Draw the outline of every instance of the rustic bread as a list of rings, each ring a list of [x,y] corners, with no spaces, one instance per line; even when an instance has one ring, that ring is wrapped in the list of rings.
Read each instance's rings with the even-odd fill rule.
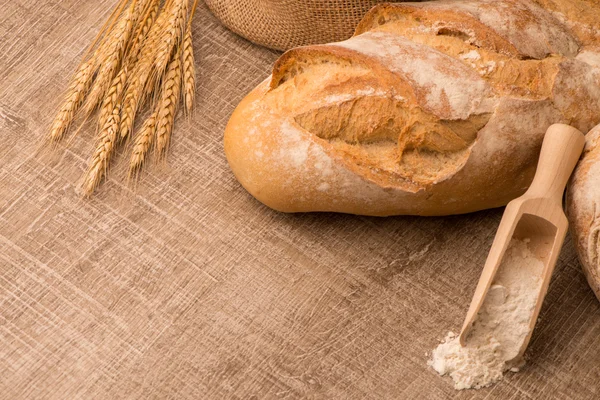
[[[583,155],[572,177],[567,190],[567,209],[572,237],[587,279],[596,296],[600,299],[600,124],[586,135],[586,147]]]
[[[235,176],[252,195],[268,206],[284,212],[331,211],[370,215],[447,215],[500,206],[523,193],[531,182],[544,133],[553,122],[570,123],[585,133],[600,121],[600,68],[576,57],[581,46],[562,21],[533,2],[519,0],[409,3],[377,6],[366,15],[353,38],[343,42],[298,48],[288,51],[275,64],[272,75],[247,96],[234,111],[225,131],[225,152]]]
[[[592,45],[600,43],[600,2],[597,0],[533,0],[538,4],[550,12],[558,19],[565,24],[583,45]]]

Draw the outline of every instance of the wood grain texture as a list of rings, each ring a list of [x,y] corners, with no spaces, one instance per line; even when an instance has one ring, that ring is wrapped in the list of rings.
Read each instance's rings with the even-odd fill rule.
[[[93,127],[85,128],[70,144],[52,156],[34,156],[34,151],[48,127],[72,72],[115,0],[84,1],[68,0],[0,0],[0,251],[0,399],[298,399],[596,399],[600,394],[600,306],[586,283],[569,239],[565,244],[529,350],[529,363],[522,373],[510,375],[496,387],[479,391],[457,392],[426,365],[427,354],[450,329],[459,330],[501,215],[501,209],[450,218],[371,218],[329,214],[283,215],[263,207],[241,188],[226,165],[221,136],[230,113],[244,95],[266,77],[278,54],[253,45],[222,28],[202,5],[193,24],[198,72],[197,109],[190,122],[178,119],[167,164],[147,168],[135,190],[126,185],[128,153],[119,154],[107,181],[90,200],[83,200],[75,191],[93,146]]]

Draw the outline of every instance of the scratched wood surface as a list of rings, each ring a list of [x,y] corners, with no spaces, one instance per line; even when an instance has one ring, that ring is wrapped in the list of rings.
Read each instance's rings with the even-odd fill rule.
[[[600,307],[584,279],[570,241],[566,243],[528,353],[529,366],[490,389],[458,392],[426,366],[427,354],[449,330],[459,330],[502,210],[444,218],[370,218],[329,214],[283,215],[263,207],[242,189],[228,169],[222,147],[222,131],[236,103],[267,74],[278,54],[255,46],[224,29],[202,5],[194,21],[196,61],[199,70],[198,109],[191,121],[179,120],[167,165],[147,169],[135,190],[126,184],[124,164],[117,164],[95,197],[83,201],[75,191],[92,147],[92,131],[85,130],[53,156],[34,156],[34,151],[49,124],[73,68],[101,24],[114,0],[85,1],[73,0],[0,0],[0,398],[5,399],[298,399],[596,399],[600,397]]]

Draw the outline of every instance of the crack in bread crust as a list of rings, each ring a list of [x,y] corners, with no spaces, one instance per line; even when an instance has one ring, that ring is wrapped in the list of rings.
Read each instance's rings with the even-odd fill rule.
[[[428,185],[453,173],[463,165],[480,129],[486,125],[491,115],[490,113],[473,115],[467,120],[440,120],[416,107],[405,109],[406,102],[385,96],[363,96],[335,104],[327,105],[296,116],[294,121],[308,132],[328,141],[332,149],[353,160],[363,174],[368,174],[368,169],[377,169],[380,175],[378,181],[387,180],[385,184],[390,185],[392,181],[398,184],[407,179],[416,184]]]

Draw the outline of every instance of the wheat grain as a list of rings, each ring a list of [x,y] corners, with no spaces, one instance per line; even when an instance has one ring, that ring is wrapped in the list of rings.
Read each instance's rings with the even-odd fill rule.
[[[135,141],[132,152],[132,155],[130,160],[129,175],[131,178],[141,168],[146,158],[148,152],[154,141],[157,122],[157,112],[155,111],[151,116],[147,118]]]
[[[120,107],[118,104],[113,110],[102,129],[97,142],[96,148],[84,179],[82,187],[84,193],[87,197],[92,194],[102,180],[102,178],[106,176],[110,159],[112,156],[118,135],[120,119]]]
[[[135,118],[144,87],[147,75],[144,71],[140,72],[138,69],[128,85],[123,105],[123,111],[120,129],[120,135],[121,139],[126,139],[132,131]]]
[[[128,75],[128,70],[126,66],[122,68],[114,79],[108,90],[100,109],[98,121],[98,126],[102,128],[116,106],[121,101]]]
[[[127,87],[123,107],[123,111],[120,129],[120,137],[124,140],[132,133],[135,117],[142,97],[145,89],[147,80],[151,70],[151,66],[150,62],[142,59],[136,64],[136,68]]]
[[[73,79],[71,84],[65,96],[65,100],[56,117],[51,128],[49,139],[52,142],[57,142],[62,139],[73,121],[75,114],[83,102],[85,95],[89,89],[93,78],[93,62],[84,62],[79,68]]]
[[[174,121],[181,95],[182,75],[182,70],[181,55],[180,51],[176,51],[167,71],[161,90],[161,96],[158,105],[158,118],[156,136],[156,152],[158,157],[164,156],[168,148],[174,123]]]
[[[183,69],[184,103],[187,114],[190,115],[194,105],[195,99],[195,91],[196,73],[192,39],[191,26],[188,26],[183,43]]]
[[[140,24],[143,19],[144,14],[148,8],[149,4],[152,0],[133,0],[134,3],[135,1],[135,14],[136,18],[134,20],[134,24],[136,27]]]

